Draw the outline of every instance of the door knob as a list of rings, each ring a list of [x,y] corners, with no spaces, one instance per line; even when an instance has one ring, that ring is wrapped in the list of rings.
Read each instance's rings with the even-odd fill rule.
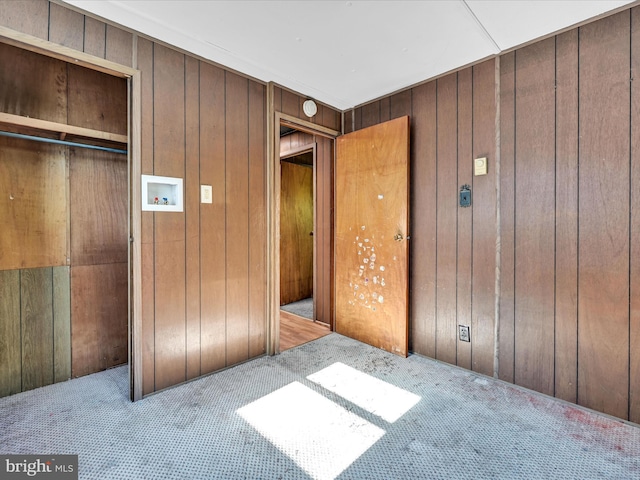
[[[400,233],[399,233],[394,236],[394,240],[399,242],[403,240],[403,235]]]

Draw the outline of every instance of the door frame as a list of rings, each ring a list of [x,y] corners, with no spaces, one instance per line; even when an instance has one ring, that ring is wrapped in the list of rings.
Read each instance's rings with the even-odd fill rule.
[[[141,71],[94,56],[4,27],[0,25],[0,42],[49,57],[121,78],[127,79],[128,113],[128,226],[129,242],[128,313],[128,357],[129,395],[132,402],[141,399],[143,395],[142,384],[142,345],[141,330],[142,306],[141,283],[141,209],[132,207],[141,205]]]
[[[281,173],[280,164],[280,144],[279,129],[281,124],[286,125],[304,132],[325,137],[334,140],[342,133],[275,110],[273,98],[274,83],[270,82],[267,87],[267,222],[267,304],[266,341],[266,353],[270,356],[281,352],[279,339],[280,333],[280,218],[280,177]],[[314,176],[314,191],[315,189],[315,174]],[[333,147],[335,153],[335,141]]]
[[[315,293],[317,290],[317,235],[315,234],[316,228],[316,205],[317,199],[316,182],[317,174],[316,165],[317,159],[316,154],[317,148],[317,144],[315,141],[287,151],[280,155],[280,163],[285,159],[290,158],[302,154],[310,152],[312,153],[313,162],[312,167],[312,191],[313,213],[313,237],[312,241],[313,245],[313,251],[312,255],[313,259],[312,274],[312,291],[314,292],[313,303],[313,319],[315,322],[316,316],[316,300]],[[280,145],[278,145],[278,150],[280,150]]]

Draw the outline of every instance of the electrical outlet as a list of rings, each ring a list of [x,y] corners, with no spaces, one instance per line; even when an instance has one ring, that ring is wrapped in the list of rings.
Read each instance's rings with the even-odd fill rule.
[[[466,342],[470,342],[470,328],[469,326],[459,325],[459,340],[462,341]]]

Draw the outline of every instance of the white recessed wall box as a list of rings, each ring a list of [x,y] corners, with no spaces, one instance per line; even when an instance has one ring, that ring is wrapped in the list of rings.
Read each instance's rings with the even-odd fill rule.
[[[150,211],[183,212],[183,178],[168,177],[149,175],[142,175],[142,211]]]

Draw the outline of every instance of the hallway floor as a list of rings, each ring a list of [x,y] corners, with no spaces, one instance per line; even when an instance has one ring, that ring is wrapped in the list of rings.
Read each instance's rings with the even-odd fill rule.
[[[479,375],[415,355],[406,360],[333,333],[274,357],[264,357],[132,403],[127,400],[127,366],[0,399],[0,454],[78,454],[80,479],[474,479],[496,478],[512,479],[640,479],[640,428]]]

